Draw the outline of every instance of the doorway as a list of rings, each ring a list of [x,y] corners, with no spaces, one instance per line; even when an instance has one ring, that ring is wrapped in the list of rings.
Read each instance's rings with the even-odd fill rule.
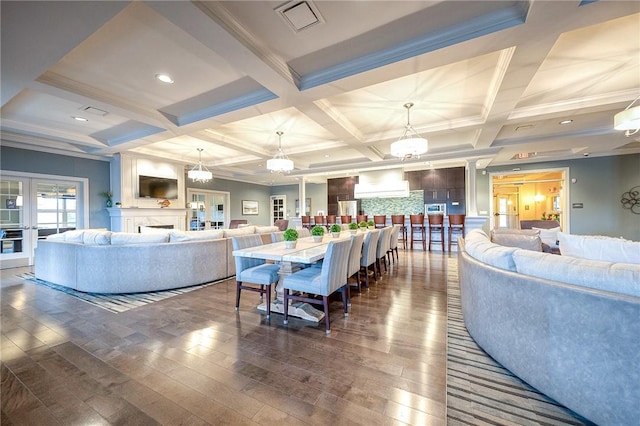
[[[490,228],[505,228],[520,229],[520,220],[558,220],[563,231],[569,232],[568,185],[569,170],[565,168],[551,169],[531,170],[524,172],[519,171],[490,174],[492,204],[491,205],[493,221]]]
[[[187,230],[198,231],[212,229],[223,229],[228,227],[230,220],[229,204],[230,192],[189,189],[187,191],[188,207]]]
[[[270,210],[271,214],[270,217],[272,226],[276,220],[286,219],[286,195],[275,195],[270,197]]]
[[[0,182],[0,254],[1,269],[34,265],[34,252],[39,239],[44,239],[49,235],[85,227],[85,219],[88,215],[87,195],[88,178],[58,177],[43,175],[3,172]]]

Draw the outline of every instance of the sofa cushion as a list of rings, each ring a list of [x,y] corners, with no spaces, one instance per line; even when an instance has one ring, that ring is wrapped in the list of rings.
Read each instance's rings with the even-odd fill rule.
[[[562,229],[559,227],[551,228],[549,229],[532,227],[531,230],[538,230],[540,234],[540,238],[542,242],[552,248],[558,248],[558,233]]]
[[[168,233],[150,233],[146,234],[138,233],[114,232],[111,236],[111,245],[137,244],[160,243],[164,243],[168,242]]]
[[[512,254],[517,248],[502,246],[490,241],[486,233],[478,229],[473,229],[466,234],[465,241],[465,249],[468,254],[477,260],[501,269],[515,271],[515,265],[512,258]]]
[[[169,233],[169,241],[173,242],[194,241],[219,239],[223,238],[224,234],[224,230],[215,230],[193,231],[189,231],[171,230]]]
[[[83,243],[86,244],[103,245],[107,245],[111,244],[111,237],[112,233],[111,231],[91,230],[86,230],[83,234]]]
[[[540,237],[540,232],[535,230],[512,230],[505,232],[506,231],[493,230],[491,236],[491,241],[495,243],[503,246],[516,247],[529,250],[538,251],[542,251],[542,243]]]
[[[47,240],[52,241],[66,241],[66,235],[65,237],[64,233],[54,233],[56,234],[51,234],[46,237]]]
[[[525,250],[516,250],[513,254],[513,259],[518,273],[580,286],[640,297],[640,264],[616,263],[603,261],[582,259],[565,255],[557,256],[546,253],[541,253]]]
[[[640,242],[636,242],[620,238],[616,238],[604,236],[580,235],[573,235],[560,232],[558,234],[560,249],[563,255],[571,256],[585,259],[640,264]]]
[[[229,238],[234,236],[238,236],[251,234],[255,233],[255,226],[251,225],[240,228],[232,229],[225,229],[224,232],[224,236],[225,238]]]
[[[146,226],[140,226],[138,231],[142,234],[162,234],[167,236],[167,238],[168,238],[170,230],[172,229],[162,228],[157,228]]]

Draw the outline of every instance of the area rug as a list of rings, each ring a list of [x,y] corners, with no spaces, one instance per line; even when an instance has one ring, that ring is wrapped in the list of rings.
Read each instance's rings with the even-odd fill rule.
[[[28,272],[17,276],[23,279],[34,283],[43,286],[56,290],[83,301],[114,313],[120,313],[125,312],[131,309],[170,298],[174,296],[182,294],[209,286],[226,280],[221,280],[194,286],[187,287],[162,291],[144,292],[146,293],[110,294],[88,293],[77,291],[72,289],[35,278],[33,273]]]
[[[469,425],[484,424],[507,425],[589,425],[593,424],[528,385],[499,364],[479,347],[470,336],[465,326],[461,309],[457,262],[457,258],[449,258],[447,267],[447,425]]]

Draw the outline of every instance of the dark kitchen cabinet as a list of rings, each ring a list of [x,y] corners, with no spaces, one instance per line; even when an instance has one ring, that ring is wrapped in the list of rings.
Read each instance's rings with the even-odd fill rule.
[[[422,185],[422,181],[423,171],[411,171],[409,172],[405,172],[405,178],[409,183],[410,189],[411,191],[423,189]]]
[[[446,185],[447,188],[465,188],[465,171],[464,167],[459,167],[455,168],[446,169]]]
[[[327,179],[327,214],[332,215],[338,215],[338,201],[354,200],[354,194],[355,184],[357,184],[359,179],[356,175],[352,177]]]

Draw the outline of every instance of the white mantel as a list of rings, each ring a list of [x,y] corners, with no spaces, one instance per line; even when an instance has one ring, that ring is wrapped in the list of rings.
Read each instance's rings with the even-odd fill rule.
[[[118,232],[132,232],[137,233],[140,226],[153,226],[172,225],[174,229],[182,230],[186,230],[187,209],[171,208],[163,208],[157,207],[155,208],[107,208],[110,216],[111,224],[111,231]]]

